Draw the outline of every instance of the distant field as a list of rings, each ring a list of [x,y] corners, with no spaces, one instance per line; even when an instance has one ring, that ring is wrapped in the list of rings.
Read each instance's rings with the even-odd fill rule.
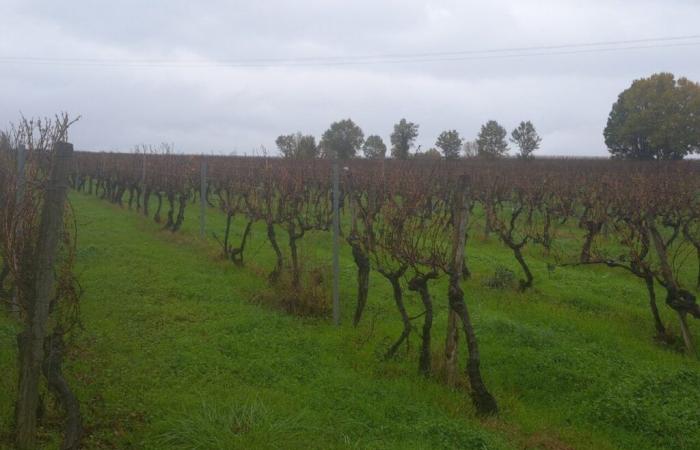
[[[84,446],[93,449],[361,448],[590,449],[700,449],[700,362],[655,343],[644,284],[622,272],[603,267],[548,268],[539,247],[526,254],[536,278],[534,289],[522,294],[514,288],[493,289],[483,286],[499,264],[519,273],[516,261],[495,236],[485,241],[477,231],[469,241],[467,253],[473,278],[463,284],[481,344],[483,375],[501,408],[498,418],[476,419],[464,380],[455,392],[416,373],[420,334],[416,331],[395,360],[384,361],[382,355],[402,330],[387,281],[372,273],[368,311],[357,330],[350,323],[355,299],[356,269],[348,247],[341,256],[342,327],[336,328],[328,320],[291,317],[259,301],[271,295],[264,276],[275,263],[263,227],[253,229],[245,268],[222,260],[215,239],[199,240],[197,220],[186,220],[178,234],[163,231],[152,220],[84,194],[71,194],[78,227],[78,257],[76,271],[84,291],[81,308],[84,328],[71,335],[72,351],[65,370],[79,397],[88,432]],[[0,441],[9,449],[12,406],[16,388],[15,335],[17,330],[3,315],[0,321]],[[314,233],[299,241],[302,258],[309,266],[329,264],[330,234]],[[433,286],[436,307],[433,347],[436,363],[443,346],[447,312],[445,279]],[[224,229],[224,216],[210,208],[207,219],[209,232]],[[53,427],[42,432],[45,448],[58,448],[59,435]],[[405,292],[411,317],[423,312],[417,294]],[[661,314],[670,329],[677,333],[675,315],[660,301]],[[690,321],[693,333],[700,336],[698,321]],[[240,233],[245,224],[236,222],[233,233]],[[464,362],[466,349],[461,347],[460,361]]]

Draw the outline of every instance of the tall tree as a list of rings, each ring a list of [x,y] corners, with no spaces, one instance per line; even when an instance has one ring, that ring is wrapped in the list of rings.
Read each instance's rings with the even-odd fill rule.
[[[450,130],[444,131],[438,136],[435,146],[442,150],[443,155],[447,159],[459,159],[461,147],[463,141],[459,134],[456,130]]]
[[[356,156],[357,151],[360,149],[364,141],[364,134],[360,127],[355,124],[350,118],[332,123],[328,130],[325,131],[320,142],[322,156],[326,158],[332,158],[337,157],[342,160],[349,159]]]
[[[365,157],[369,159],[380,159],[385,157],[386,155],[387,148],[381,137],[377,135],[371,135],[367,137],[367,138],[363,146],[363,152]]]
[[[612,107],[604,132],[605,141],[613,158],[649,160],[680,159],[693,152],[700,152],[700,85],[685,78],[676,79],[672,73],[658,73],[648,78],[635,80],[629,88],[622,92]]]
[[[519,126],[511,132],[511,142],[517,145],[520,151],[518,157],[522,159],[528,159],[532,158],[532,153],[538,149],[542,140],[532,123],[529,121],[521,122]]]
[[[296,134],[282,135],[276,139],[276,144],[282,155],[286,158],[309,159],[315,158],[319,156],[319,150],[313,135],[302,135],[299,131]]]
[[[414,142],[418,135],[419,125],[411,122],[407,122],[405,118],[400,120],[400,122],[394,125],[394,130],[391,135],[392,153],[392,157],[399,159],[408,159],[410,150],[412,147]]]
[[[480,132],[477,138],[478,156],[483,158],[492,159],[499,158],[505,156],[508,150],[508,146],[506,139],[507,131],[496,120],[491,120],[482,126]]]

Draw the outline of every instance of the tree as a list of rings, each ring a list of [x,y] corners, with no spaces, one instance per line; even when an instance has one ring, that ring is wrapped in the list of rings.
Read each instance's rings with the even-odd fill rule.
[[[492,159],[504,157],[508,150],[508,146],[505,138],[508,132],[499,123],[493,120],[489,120],[486,124],[482,125],[480,132],[477,138],[478,156],[483,158]]]
[[[685,78],[675,79],[672,73],[659,73],[645,79],[635,80],[629,88],[622,92],[612,107],[604,132],[605,142],[613,158],[645,160],[681,159],[688,154],[700,151],[700,85]]]
[[[467,158],[473,158],[478,156],[478,145],[476,141],[465,141],[463,145],[463,149],[464,157]]]
[[[542,140],[530,120],[525,122],[521,122],[519,126],[511,132],[511,142],[517,145],[520,150],[518,157],[522,159],[528,159],[532,158],[532,153],[538,149]]]
[[[387,148],[381,137],[377,135],[371,135],[367,137],[367,138],[363,146],[363,152],[365,157],[371,159],[383,159],[386,155]]]
[[[296,134],[284,135],[279,136],[276,140],[276,144],[282,154],[286,158],[309,159],[315,158],[319,156],[319,150],[313,135],[302,135],[299,131]]]
[[[355,124],[350,118],[332,123],[328,130],[324,131],[320,144],[323,157],[328,158],[332,158],[336,157],[342,160],[353,158],[361,147],[364,141],[364,134],[360,127]]]
[[[446,159],[458,159],[460,155],[460,151],[463,141],[459,134],[456,130],[451,130],[447,131],[443,131],[439,136],[436,142],[436,146],[441,149],[443,154]]]
[[[418,134],[419,125],[411,122],[407,122],[405,118],[400,120],[400,122],[394,125],[394,130],[391,136],[392,152],[392,156],[398,159],[408,159],[410,150]]]

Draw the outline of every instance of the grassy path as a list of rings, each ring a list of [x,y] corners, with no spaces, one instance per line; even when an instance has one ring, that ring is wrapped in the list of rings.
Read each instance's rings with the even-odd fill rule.
[[[151,221],[80,193],[71,195],[79,230],[78,274],[85,292],[82,302],[84,329],[74,336],[74,351],[66,367],[81,400],[88,428],[87,448],[177,449],[280,448],[484,448],[603,449],[700,448],[700,363],[654,344],[642,285],[620,273],[602,268],[559,270],[551,274],[536,253],[532,255],[537,288],[528,294],[486,288],[481,283],[497,263],[515,268],[511,256],[495,241],[471,240],[468,254],[476,278],[465,284],[482,347],[484,377],[502,406],[500,419],[477,421],[465,391],[452,391],[417,374],[417,332],[409,349],[392,362],[382,362],[381,354],[401,328],[385,282],[373,275],[366,319],[357,331],[345,323],[339,330],[323,320],[293,318],[251,301],[267,290],[261,273],[273,263],[262,232],[254,231],[248,255],[251,265],[241,269],[219,259],[214,241],[196,239],[197,221],[187,220],[181,234],[164,233]],[[0,319],[0,444],[7,444],[16,378],[14,343],[16,328],[4,317]],[[302,256],[310,263],[329,260],[329,236],[313,235],[303,239]],[[354,294],[354,266],[348,252],[342,259],[343,317],[350,317]],[[437,359],[445,325],[445,286],[442,282],[433,289],[438,305],[433,346]],[[223,217],[210,210],[209,229],[223,229]],[[419,299],[407,296],[412,315],[421,312]],[[46,431],[46,448],[56,448],[56,433]]]

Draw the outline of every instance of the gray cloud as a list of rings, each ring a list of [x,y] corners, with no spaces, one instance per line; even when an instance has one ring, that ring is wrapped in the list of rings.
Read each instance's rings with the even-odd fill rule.
[[[319,136],[331,121],[351,116],[366,132],[387,137],[393,124],[403,116],[421,125],[419,143],[428,148],[441,130],[455,128],[471,139],[485,120],[496,119],[510,129],[523,119],[532,119],[544,138],[541,154],[578,155],[606,155],[601,132],[615,96],[634,79],[662,70],[700,80],[699,46],[541,56],[413,63],[293,67],[213,67],[216,62],[257,58],[295,58],[458,51],[632,39],[696,34],[700,3],[693,1],[491,1],[357,1],[320,0],[237,2],[136,1],[106,2],[75,0],[69,5],[49,1],[5,0],[0,31],[0,57],[16,56],[101,59],[116,62],[107,66],[0,62],[0,125],[15,120],[20,111],[29,116],[50,114],[63,110],[83,116],[70,137],[80,149],[128,149],[139,143],[174,142],[178,150],[193,152],[249,152],[263,145],[273,150],[276,135],[299,130]],[[169,61],[167,67],[122,64],[140,60]],[[172,67],[174,61],[185,63],[187,67]]]

